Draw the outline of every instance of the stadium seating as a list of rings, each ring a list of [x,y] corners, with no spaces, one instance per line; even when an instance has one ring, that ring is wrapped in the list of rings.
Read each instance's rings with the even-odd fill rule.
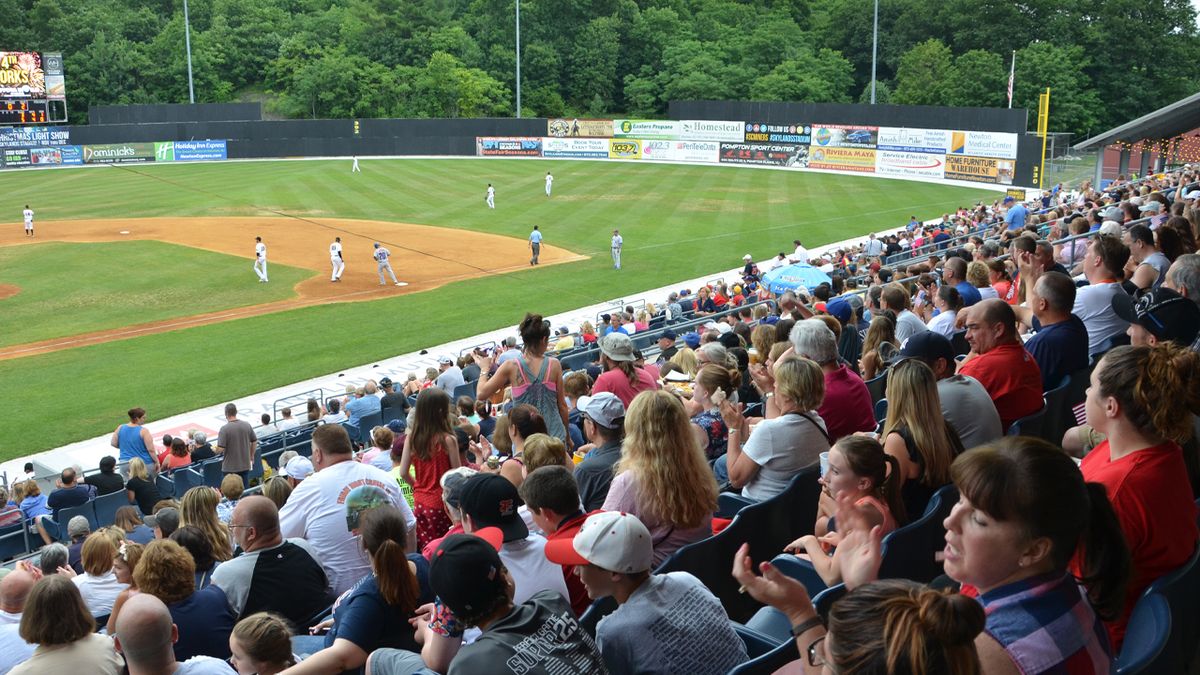
[[[181,499],[186,492],[193,487],[205,485],[203,475],[194,468],[189,467],[177,470],[172,475],[173,491],[172,495],[174,499]],[[168,497],[164,493],[163,498]]]
[[[942,564],[935,559],[935,554],[943,549],[945,533],[943,522],[958,499],[958,491],[952,484],[941,488],[931,497],[924,514],[918,519],[888,534],[882,542],[882,560],[878,578],[904,578],[927,583],[943,573]]]
[[[729,671],[729,675],[769,675],[793,661],[801,657],[795,640],[789,634],[788,639],[776,644],[771,650],[748,661]]]
[[[25,520],[20,523],[0,529],[0,559],[5,560],[23,555],[30,551],[30,537]],[[37,537],[37,534],[31,536]]]
[[[217,458],[201,463],[198,467],[202,476],[203,484],[210,487],[219,488],[224,477],[222,470],[222,458]],[[195,470],[198,465],[193,465],[190,469]]]
[[[1147,593],[1138,600],[1130,617],[1123,646],[1115,664],[1117,675],[1136,675],[1162,673],[1184,673],[1183,664],[1173,660],[1167,651],[1172,629],[1171,607],[1167,599],[1159,593]]]
[[[69,539],[67,532],[67,525],[73,517],[80,515],[86,517],[92,530],[98,529],[97,515],[94,506],[94,501],[89,501],[79,506],[60,509],[56,520],[42,519],[48,533],[52,536],[64,541]],[[51,525],[57,528],[57,536]]]
[[[872,404],[876,404],[880,401],[885,399],[886,395],[886,381],[887,373],[885,372],[865,382],[868,390],[871,396]]]
[[[1154,658],[1154,662],[1163,666],[1146,672],[1179,673],[1184,672],[1184,666],[1190,662],[1196,653],[1196,647],[1200,638],[1200,608],[1195,600],[1200,596],[1200,546],[1186,563],[1179,568],[1153,582],[1142,595],[1135,607],[1135,611],[1147,597],[1155,595],[1161,596],[1169,606],[1170,622],[1170,633],[1160,654]],[[1128,635],[1124,644],[1129,646],[1130,642]],[[1160,611],[1148,607],[1147,612]],[[1151,616],[1157,621],[1157,616]]]
[[[1042,437],[1043,433],[1043,421],[1046,415],[1047,407],[1043,398],[1043,404],[1040,410],[1027,416],[1015,420],[1010,426],[1005,435],[1014,436],[1025,436]]]
[[[115,522],[116,512],[121,507],[130,505],[126,490],[118,490],[118,491],[97,497],[93,502],[96,520],[100,527],[111,525]]]

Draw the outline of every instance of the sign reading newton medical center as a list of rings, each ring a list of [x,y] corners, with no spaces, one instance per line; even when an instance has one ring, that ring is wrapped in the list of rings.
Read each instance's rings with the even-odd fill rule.
[[[964,131],[953,131],[949,154],[979,157],[989,157],[1003,159],[1015,159],[1017,155],[1018,134],[1012,133]]]

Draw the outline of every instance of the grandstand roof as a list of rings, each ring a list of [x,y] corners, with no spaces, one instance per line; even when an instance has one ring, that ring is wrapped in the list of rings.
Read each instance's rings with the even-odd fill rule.
[[[1200,127],[1200,92],[1163,107],[1127,123],[1092,137],[1074,146],[1078,150],[1105,146],[1118,141],[1122,141],[1130,143],[1147,139],[1170,139]]]

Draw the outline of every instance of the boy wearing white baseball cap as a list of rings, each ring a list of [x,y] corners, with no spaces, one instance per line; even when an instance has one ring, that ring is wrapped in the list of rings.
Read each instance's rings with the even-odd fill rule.
[[[593,600],[611,595],[619,606],[614,612],[600,621],[596,629],[596,641],[610,673],[682,673],[694,670],[696,664],[705,664],[705,671],[726,672],[748,659],[745,648],[718,599],[695,577],[685,572],[652,575],[653,543],[648,529],[634,515],[611,511],[590,515],[572,540],[561,539],[548,542],[545,551],[550,561],[564,565],[576,565],[576,571]]]

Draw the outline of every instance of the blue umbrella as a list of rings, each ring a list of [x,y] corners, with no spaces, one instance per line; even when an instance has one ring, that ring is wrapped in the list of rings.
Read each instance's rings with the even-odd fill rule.
[[[768,271],[762,278],[762,282],[771,293],[778,295],[803,286],[810,291],[822,283],[831,283],[830,277],[819,269],[808,264],[798,263]]]

